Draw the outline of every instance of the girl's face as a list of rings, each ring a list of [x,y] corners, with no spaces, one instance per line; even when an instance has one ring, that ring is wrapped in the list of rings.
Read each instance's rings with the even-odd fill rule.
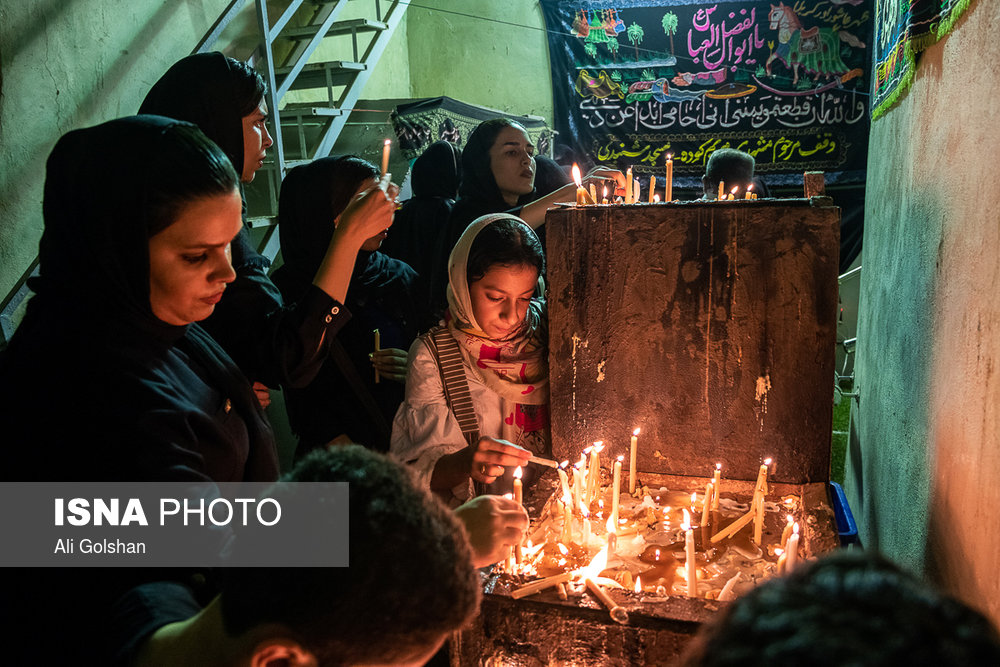
[[[508,126],[501,130],[489,152],[491,170],[498,187],[506,202],[512,206],[516,205],[518,197],[532,192],[534,186],[535,164],[533,155],[534,147],[525,131],[521,128]]]
[[[150,289],[150,303],[154,316],[168,324],[181,326],[208,318],[221,298],[226,285],[236,278],[231,264],[230,243],[241,228],[241,200],[237,190],[229,194],[211,196],[193,201],[183,208],[180,215],[172,224],[149,239]]]
[[[510,336],[521,326],[525,318],[530,300],[534,293],[538,279],[538,270],[533,266],[526,264],[509,265],[495,264],[488,269],[484,276],[469,286],[470,297],[474,316],[483,331],[492,339],[501,340]]]
[[[246,183],[253,181],[256,171],[262,167],[266,154],[266,149],[272,145],[273,141],[267,130],[266,121],[268,114],[266,103],[263,99],[257,109],[242,119],[244,144],[243,149],[243,156],[244,162],[240,180]]]

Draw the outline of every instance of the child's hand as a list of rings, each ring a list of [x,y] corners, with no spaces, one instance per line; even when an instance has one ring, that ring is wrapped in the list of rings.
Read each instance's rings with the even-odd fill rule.
[[[375,368],[382,377],[404,384],[406,379],[407,364],[408,358],[407,352],[401,349],[395,348],[383,348],[383,349],[372,352],[369,356]]]
[[[473,551],[473,563],[476,568],[484,567],[492,564],[506,557],[509,547],[520,543],[529,524],[527,512],[521,505],[510,499],[493,495],[484,495],[476,497],[455,509],[456,515],[465,525]]]

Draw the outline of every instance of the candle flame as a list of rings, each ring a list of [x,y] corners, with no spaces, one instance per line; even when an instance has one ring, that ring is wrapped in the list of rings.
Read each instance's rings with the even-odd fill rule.
[[[770,466],[772,462],[772,460],[769,456],[769,458],[764,459],[763,464],[766,466]]]
[[[672,153],[668,153],[667,156],[667,161],[672,161]]]
[[[594,448],[598,454],[599,453],[603,451],[605,447],[603,441],[599,441],[594,443]]]
[[[658,193],[657,193],[655,194],[654,195],[654,203],[659,203],[660,201],[660,197]]]
[[[391,139],[385,139],[384,141],[384,145],[387,146],[391,145]]]
[[[601,572],[607,568],[608,556],[608,549],[606,544],[594,557],[587,566],[578,570],[577,572],[580,578],[584,579],[597,577]]]
[[[730,193],[735,196],[735,195],[738,190],[738,186],[734,186],[731,190]]]
[[[590,453],[593,448],[592,446],[590,447],[588,447],[583,450],[583,454],[586,455],[590,454]]]
[[[603,509],[604,508],[604,504],[603,499],[598,499],[598,502],[599,508]]]
[[[568,493],[564,493],[563,498],[562,496],[562,501],[564,505],[570,506],[572,502],[572,498],[571,497]]]
[[[513,494],[511,493],[505,493],[503,497],[510,500],[513,500]]]
[[[577,186],[578,187],[582,187],[581,173],[580,169],[576,163],[574,163],[571,170],[573,179]]]
[[[638,436],[640,433],[640,428],[636,427],[638,428],[634,429],[633,434],[634,436]]]
[[[605,526],[607,533],[617,533],[616,527],[617,528],[614,524],[613,517],[609,516]]]
[[[641,593],[643,589],[641,585],[639,576],[637,576],[636,579],[634,588],[634,592],[637,593]]]
[[[774,553],[776,556],[780,556],[784,553],[784,549],[780,548],[781,547],[777,547],[774,549]]]
[[[787,514],[787,522],[790,526],[791,525],[794,523],[794,519],[793,515],[789,514],[788,516]]]
[[[717,470],[721,471],[722,467],[722,464],[720,463],[716,463],[716,470]]]
[[[569,551],[567,547],[563,544],[561,543],[557,543],[557,546],[562,555],[568,555]]]
[[[523,475],[522,469],[521,466],[517,466],[512,476],[516,479],[521,479]]]
[[[562,558],[558,561],[558,565],[560,566],[564,566],[567,562],[568,561],[564,558]]]
[[[752,183],[748,185],[747,189],[747,193],[749,193],[753,188],[753,183]]]
[[[683,521],[681,527],[685,531],[690,529],[691,527],[690,515],[687,509],[683,509]]]
[[[559,464],[560,469],[561,468],[565,468],[569,466],[569,461],[567,460],[564,461]]]
[[[693,506],[696,502],[697,498],[697,494],[696,492],[692,492],[691,497],[691,505]]]
[[[661,556],[661,550],[657,548],[654,552],[654,560],[659,561]]]
[[[793,534],[799,534],[799,525],[797,521],[793,526]]]
[[[606,185],[605,185],[603,189],[603,198],[606,199],[607,199],[608,193],[608,189]]]
[[[624,460],[624,455],[620,455],[617,457],[617,461],[619,462],[623,462]]]

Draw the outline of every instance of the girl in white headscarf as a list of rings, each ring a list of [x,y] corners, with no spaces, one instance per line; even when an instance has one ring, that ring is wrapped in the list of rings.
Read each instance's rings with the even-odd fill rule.
[[[439,354],[448,352],[434,341],[435,329],[418,339],[410,349],[405,398],[397,413],[393,425],[391,452],[398,459],[413,466],[425,484],[448,500],[464,500],[472,494],[472,481],[490,485],[519,465],[524,467],[530,454],[547,455],[550,449],[548,402],[547,317],[539,278],[544,270],[544,254],[535,232],[519,218],[506,214],[491,214],[473,221],[461,236],[449,258],[448,309],[443,327],[457,344],[475,415],[476,434],[464,433],[445,392]]]

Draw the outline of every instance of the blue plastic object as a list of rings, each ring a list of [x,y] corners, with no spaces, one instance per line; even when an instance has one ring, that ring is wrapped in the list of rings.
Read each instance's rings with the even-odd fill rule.
[[[838,483],[829,481],[831,499],[835,515],[835,519],[840,540],[842,546],[855,545],[861,545],[855,521],[842,486]]]

